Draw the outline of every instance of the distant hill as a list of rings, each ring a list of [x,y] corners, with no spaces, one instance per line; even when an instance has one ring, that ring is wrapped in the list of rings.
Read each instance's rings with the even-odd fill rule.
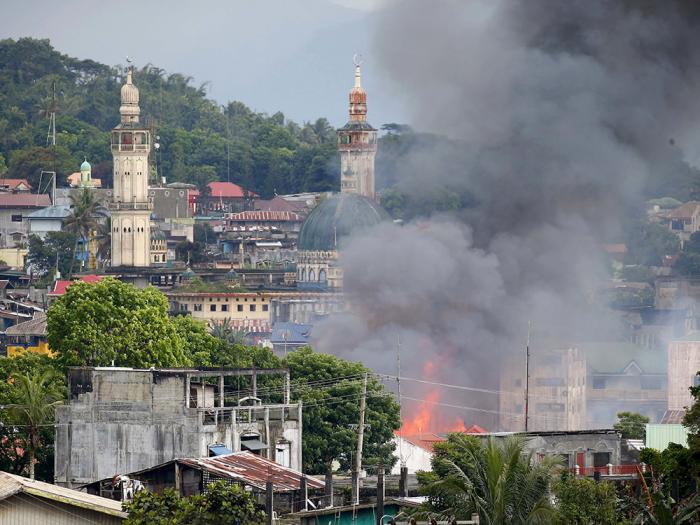
[[[335,131],[324,117],[302,125],[286,119],[281,112],[270,115],[253,112],[242,102],[231,102],[222,107],[206,97],[205,88],[192,85],[192,79],[179,73],[169,74],[152,64],[134,72],[134,81],[140,91],[142,121],[153,125],[161,147],[154,162],[158,167],[158,174],[171,181],[186,181],[202,186],[213,180],[231,180],[267,197],[277,193],[335,190],[339,183]],[[54,82],[56,87],[57,131],[56,163],[59,185],[64,184],[67,176],[77,170],[84,157],[92,163],[94,176],[111,185],[112,170],[108,131],[119,122],[119,91],[125,76],[123,70],[90,60],[80,60],[65,55],[54,49],[48,40],[21,38],[0,40],[0,174],[6,177],[27,178],[35,186],[40,183],[40,171],[53,169],[53,152],[47,147],[48,115],[51,109]]]

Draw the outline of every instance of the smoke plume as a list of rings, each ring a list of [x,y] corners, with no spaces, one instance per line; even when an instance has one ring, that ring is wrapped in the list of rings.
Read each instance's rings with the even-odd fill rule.
[[[380,13],[371,60],[379,61],[397,94],[409,103],[414,128],[447,136],[457,147],[423,147],[407,154],[392,177],[403,192],[419,195],[445,189],[472,194],[475,205],[452,214],[436,216],[401,226],[387,223],[350,239],[340,257],[345,271],[345,289],[355,305],[350,313],[328,319],[315,328],[316,348],[366,362],[380,372],[395,373],[397,340],[401,345],[403,375],[485,388],[497,388],[499,357],[524,348],[529,321],[541,337],[566,342],[595,337],[619,337],[609,313],[598,311],[590,297],[608,274],[600,248],[601,241],[621,238],[620,221],[639,207],[643,192],[657,176],[657,167],[675,153],[692,162],[698,155],[700,4],[692,1],[591,0],[586,2],[485,0],[428,2],[409,0]],[[496,411],[493,394],[442,396],[445,402]],[[466,421],[482,421],[494,428],[496,419],[460,411]]]

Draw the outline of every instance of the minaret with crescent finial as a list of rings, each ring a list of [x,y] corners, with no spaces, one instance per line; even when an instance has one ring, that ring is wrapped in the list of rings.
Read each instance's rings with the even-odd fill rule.
[[[150,216],[152,207],[148,194],[149,155],[151,147],[150,129],[140,123],[139,90],[133,83],[133,69],[129,58],[126,82],[121,88],[120,122],[112,131],[111,147],[113,156],[113,194],[109,206],[111,213],[111,267],[145,267],[150,265]]]
[[[375,188],[374,173],[375,157],[377,150],[377,130],[367,122],[367,96],[361,84],[361,63],[356,54],[354,58],[355,70],[355,83],[349,95],[349,120],[346,125],[338,130],[338,146],[341,164],[341,192],[358,194],[375,200]]]

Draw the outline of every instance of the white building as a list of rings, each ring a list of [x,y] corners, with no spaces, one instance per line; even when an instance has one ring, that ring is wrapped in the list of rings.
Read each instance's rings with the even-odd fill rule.
[[[396,445],[394,456],[398,459],[391,471],[391,475],[399,475],[402,464],[406,466],[408,470],[408,474],[414,474],[419,471],[431,471],[432,467],[431,463],[433,456],[433,450],[434,444],[445,441],[445,439],[435,434],[429,433],[424,433],[419,435],[405,436],[396,435],[393,440]]]
[[[111,247],[112,267],[147,267],[151,264],[150,249],[150,217],[152,206],[148,192],[149,153],[151,146],[149,130],[139,122],[139,92],[132,80],[133,69],[129,67],[126,83],[121,87],[121,123],[112,130],[113,176],[114,188],[110,205],[112,225]]]

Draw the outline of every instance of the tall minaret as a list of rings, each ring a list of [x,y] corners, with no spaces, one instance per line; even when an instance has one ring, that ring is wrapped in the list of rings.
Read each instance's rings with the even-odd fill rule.
[[[148,196],[148,175],[149,167],[148,158],[151,146],[149,130],[139,123],[139,91],[133,83],[133,68],[129,66],[126,83],[121,87],[121,105],[120,109],[121,123],[112,130],[113,176],[114,186],[112,200],[110,204],[112,233],[111,238],[111,256],[112,266],[145,267],[150,265],[150,217],[152,205]]]
[[[356,57],[355,62],[355,84],[349,95],[349,120],[347,124],[338,130],[338,148],[340,153],[341,167],[341,192],[358,194],[371,199],[375,198],[374,164],[377,147],[377,130],[367,122],[367,116],[366,93],[361,85],[361,76],[360,63]]]

